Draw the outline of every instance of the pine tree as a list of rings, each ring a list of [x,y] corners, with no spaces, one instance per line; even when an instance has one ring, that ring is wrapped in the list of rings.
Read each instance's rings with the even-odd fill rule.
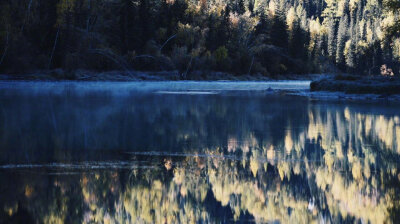
[[[287,25],[283,15],[282,12],[279,11],[278,10],[273,18],[271,30],[271,43],[279,47],[286,48],[287,48],[288,40]]]
[[[312,20],[310,21],[309,32],[310,37],[309,44],[309,52],[310,58],[317,59],[318,59],[318,55],[321,54],[321,46],[322,42],[321,33],[321,25],[318,18],[316,20]]]
[[[286,21],[288,28],[289,33],[291,33],[293,29],[294,23],[297,22],[297,16],[293,7],[292,7],[288,10],[286,18]]]
[[[346,43],[345,51],[345,55],[346,65],[348,67],[348,71],[351,72],[353,72],[356,65],[356,52],[355,41],[353,40],[348,40]]]
[[[387,39],[391,39],[394,37],[399,37],[400,35],[400,20],[398,16],[400,11],[400,2],[397,0],[387,0],[385,3],[385,5],[386,9],[387,9],[394,14],[397,15],[394,20],[394,23],[392,24],[385,30]]]
[[[237,0],[237,7],[236,12],[241,15],[245,13],[246,12],[244,0]]]
[[[326,18],[332,19],[336,19],[338,16],[338,0],[325,0],[326,7],[325,8],[322,13],[322,16]]]
[[[336,55],[336,22],[332,19],[330,19],[327,24],[328,30],[327,46],[328,54],[331,59],[334,59]]]
[[[255,0],[248,0],[248,8],[252,15],[253,13],[254,15],[255,1]]]
[[[293,25],[292,34],[289,43],[289,51],[292,56],[296,58],[301,58],[305,59],[307,56],[306,49],[305,44],[306,46],[306,38],[305,33],[301,28],[299,21],[295,21]]]
[[[337,40],[336,59],[336,63],[341,66],[343,66],[345,58],[344,57],[344,52],[347,35],[348,24],[348,20],[347,15],[345,15],[341,17],[339,24],[337,36]]]
[[[255,28],[255,35],[266,34],[269,36],[269,23],[267,15],[263,12],[265,11],[261,11],[261,14],[259,16],[259,22]]]

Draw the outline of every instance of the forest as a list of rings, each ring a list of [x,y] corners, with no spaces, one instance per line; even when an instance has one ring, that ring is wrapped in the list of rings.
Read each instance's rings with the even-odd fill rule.
[[[400,5],[397,1],[366,0],[116,0],[1,0],[0,5],[0,74],[19,74],[38,71],[57,69],[72,71],[80,69],[94,71],[178,71],[182,79],[188,79],[195,74],[206,74],[210,72],[224,72],[237,75],[260,75],[269,77],[278,74],[333,73],[351,73],[363,75],[377,75],[381,73],[383,65],[395,74],[399,72],[400,50],[400,40],[398,36],[398,9]]]

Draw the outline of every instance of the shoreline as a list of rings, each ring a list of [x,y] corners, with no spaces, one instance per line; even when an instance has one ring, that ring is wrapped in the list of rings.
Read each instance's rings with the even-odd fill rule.
[[[315,80],[311,82],[310,87],[311,92],[319,92],[323,91],[328,92],[343,92],[347,94],[373,94],[385,96],[400,94],[400,78],[396,77],[372,76],[366,77],[362,76],[344,75],[335,75],[337,76],[324,77],[319,80]]]
[[[148,72],[132,71],[129,75],[122,71],[96,72],[80,70],[75,73],[74,79],[68,79],[64,76],[60,76],[66,71],[58,70],[51,70],[53,71],[39,72],[21,75],[4,75],[0,74],[0,82],[67,82],[95,83],[110,82],[119,82],[123,83],[136,82],[147,82],[154,83],[161,82],[184,83],[197,82],[201,83],[206,82],[215,83],[219,85],[224,82],[265,82],[278,83],[283,82],[310,81],[309,89],[287,89],[279,87],[275,87],[268,89],[251,88],[238,90],[241,91],[262,92],[270,94],[294,96],[304,97],[310,100],[358,101],[385,102],[383,101],[400,102],[400,81],[397,79],[390,79],[383,77],[362,77],[347,75],[346,76],[340,75],[335,76],[325,74],[317,75],[313,74],[303,75],[293,75],[277,76],[273,78],[256,76],[234,76],[230,74],[217,72],[213,72],[205,79],[176,79],[178,72]],[[398,92],[393,93],[393,88],[385,89],[385,84],[393,86],[399,85],[399,89],[395,88]],[[236,91],[232,89],[229,90],[225,89],[211,89],[215,91],[223,92]],[[196,90],[205,91],[208,89],[200,89],[196,88]],[[178,90],[184,92],[185,88]],[[382,92],[377,92],[377,90],[385,90]],[[164,91],[162,88],[158,91]],[[371,90],[369,93],[365,90]],[[186,91],[194,91],[190,89]],[[199,88],[202,88],[200,83]]]
[[[269,81],[292,80],[317,80],[330,75],[324,74],[308,74],[300,75],[296,74],[278,75],[270,77],[259,75],[236,75],[228,73],[211,71],[209,72],[193,71],[189,78],[182,78],[178,71],[103,71],[75,70],[77,71],[70,72],[60,69],[54,69],[56,70],[40,71],[23,74],[0,74],[0,81],[12,80],[16,81],[20,80],[21,81],[118,81],[122,82],[137,81]]]

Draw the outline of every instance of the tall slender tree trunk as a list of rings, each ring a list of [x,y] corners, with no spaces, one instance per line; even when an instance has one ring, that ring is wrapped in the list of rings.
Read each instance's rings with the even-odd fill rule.
[[[50,69],[50,68],[54,54],[55,50],[58,40],[60,28],[59,26],[57,32],[56,36],[52,50],[50,58],[48,65],[48,69]]]
[[[252,74],[251,73],[252,68],[254,61],[254,56],[253,54],[251,64],[249,68],[248,75]]]
[[[192,64],[193,58],[193,56],[191,56],[191,58],[186,70],[184,74],[183,72],[183,77],[181,78],[186,78],[188,74],[190,68]]]
[[[159,50],[161,51],[159,52],[161,52],[165,45],[171,40],[176,37],[177,34],[175,34],[173,35],[166,40],[162,46],[161,46]]]

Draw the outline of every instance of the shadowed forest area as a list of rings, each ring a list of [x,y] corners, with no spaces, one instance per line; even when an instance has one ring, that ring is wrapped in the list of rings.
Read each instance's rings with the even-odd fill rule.
[[[400,0],[0,0],[0,183],[0,223],[39,223],[50,224],[73,223],[252,223],[400,223]]]
[[[182,78],[188,78],[192,75],[219,71],[239,75],[254,75],[272,76],[277,74],[334,73],[352,73],[366,75],[381,74],[383,64],[395,74],[399,71],[400,39],[396,37],[398,28],[397,15],[399,4],[395,1],[384,2],[380,0],[174,0],[22,0],[1,0],[0,5],[0,73],[17,74],[60,68],[70,72],[79,69],[95,71],[131,70],[148,71],[178,71]]]

